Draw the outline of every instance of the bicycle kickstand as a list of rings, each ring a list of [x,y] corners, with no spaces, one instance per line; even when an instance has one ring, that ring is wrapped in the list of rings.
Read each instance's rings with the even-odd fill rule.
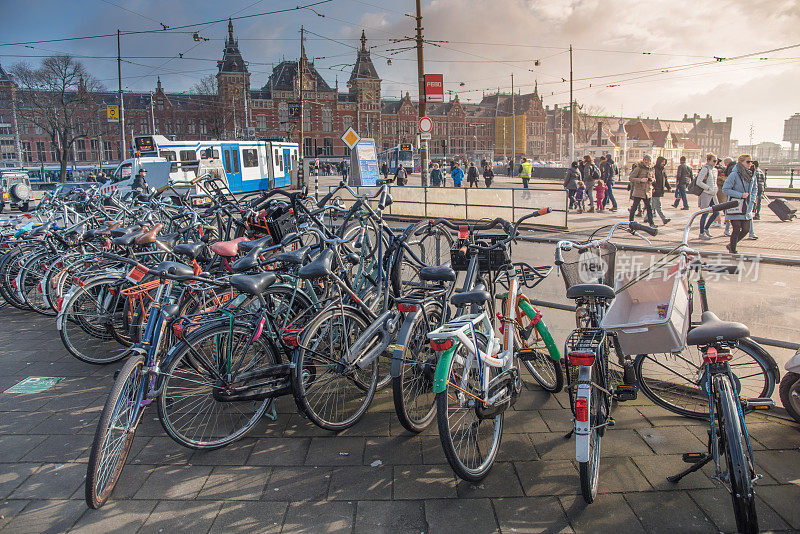
[[[667,480],[673,483],[677,483],[684,477],[689,474],[699,470],[714,459],[711,454],[703,453],[688,453],[683,455],[684,462],[692,462],[692,465],[679,474],[667,477]]]
[[[564,435],[564,439],[570,439],[574,433],[574,428],[568,432],[568,433]]]

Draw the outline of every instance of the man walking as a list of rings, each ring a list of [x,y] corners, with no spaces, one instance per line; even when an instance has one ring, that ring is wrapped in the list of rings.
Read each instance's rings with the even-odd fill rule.
[[[607,154],[603,163],[600,168],[601,170],[601,176],[607,187],[604,199],[604,206],[610,203],[612,206],[611,211],[616,212],[618,208],[618,205],[613,192],[613,186],[616,178],[619,174],[619,170],[613,159],[612,154]]]
[[[654,213],[658,214],[662,220],[663,224],[667,224],[671,219],[665,216],[662,210],[661,204],[661,200],[665,192],[671,190],[667,177],[665,167],[667,160],[662,156],[657,156],[654,168],[654,177],[652,197],[652,205]]]
[[[453,181],[453,187],[460,188],[464,175],[464,173],[460,166],[460,162],[456,162],[451,173]]]
[[[683,206],[682,210],[688,210],[687,189],[692,180],[693,176],[692,170],[686,163],[686,157],[681,155],[680,164],[677,170],[675,200],[672,207],[677,208],[682,200]]]
[[[524,156],[521,161],[521,165],[520,176],[522,178],[523,188],[528,189],[529,185],[529,181],[531,177],[532,167],[532,163],[527,160]]]
[[[584,155],[584,165],[581,171],[582,173],[582,181],[583,181],[587,191],[591,192],[594,189],[594,181],[601,178],[600,171],[590,155]],[[593,196],[589,193],[589,206],[588,213],[593,213],[595,210]]]

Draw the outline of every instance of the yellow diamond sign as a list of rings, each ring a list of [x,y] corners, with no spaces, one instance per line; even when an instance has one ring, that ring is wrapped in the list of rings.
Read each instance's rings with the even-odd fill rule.
[[[356,144],[360,139],[360,137],[351,126],[341,137],[342,141],[352,150]]]

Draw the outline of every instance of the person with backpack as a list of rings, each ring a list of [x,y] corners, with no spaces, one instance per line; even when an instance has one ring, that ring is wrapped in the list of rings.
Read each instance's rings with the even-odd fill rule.
[[[460,162],[456,162],[452,171],[451,170],[451,174],[453,181],[453,187],[460,188],[464,175],[464,173],[460,166]]]
[[[687,188],[692,181],[693,175],[691,168],[686,163],[686,156],[681,156],[680,161],[680,165],[678,166],[676,178],[675,201],[672,207],[677,208],[682,200],[683,206],[682,210],[689,210],[687,194]]]
[[[396,185],[401,186],[405,186],[407,182],[407,174],[405,169],[403,165],[399,165],[395,174],[395,181]]]
[[[579,164],[577,161],[573,161],[570,168],[567,172],[564,180],[563,185],[568,195],[568,209],[572,209],[577,207],[577,203],[576,194],[578,190],[578,184],[581,180],[581,175],[579,169]]]
[[[631,184],[631,188],[633,203],[630,209],[629,216],[629,221],[633,222],[635,213],[641,204],[644,204],[646,214],[645,220],[651,227],[655,227],[651,202],[653,190],[653,183],[655,179],[651,156],[645,155],[642,160],[638,163],[629,176],[628,179]]]
[[[698,207],[702,209],[715,205],[715,201],[717,192],[717,178],[718,172],[716,166],[717,159],[715,154],[709,153],[706,157],[707,161],[698,173],[695,179],[694,185],[700,190],[698,202]],[[709,213],[705,213],[701,216],[700,225],[700,239],[711,239],[709,229],[714,220],[713,216],[709,217]]]
[[[611,154],[607,154],[602,166],[600,166],[602,179],[607,187],[603,202],[603,207],[610,203],[612,207],[610,211],[616,212],[618,208],[618,205],[613,192],[613,186],[616,178],[619,174],[619,170]]]
[[[601,179],[601,174],[599,169],[593,160],[592,156],[588,155],[584,155],[584,165],[582,169],[582,181],[583,181],[587,191],[593,191],[595,180]],[[588,195],[589,205],[588,213],[594,213],[594,200],[591,194]]]

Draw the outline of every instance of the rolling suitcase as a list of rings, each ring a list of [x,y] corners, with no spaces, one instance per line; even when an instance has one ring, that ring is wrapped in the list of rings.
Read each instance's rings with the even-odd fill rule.
[[[796,215],[797,210],[790,205],[785,200],[778,198],[770,201],[768,206],[778,217],[782,221],[791,221]]]

